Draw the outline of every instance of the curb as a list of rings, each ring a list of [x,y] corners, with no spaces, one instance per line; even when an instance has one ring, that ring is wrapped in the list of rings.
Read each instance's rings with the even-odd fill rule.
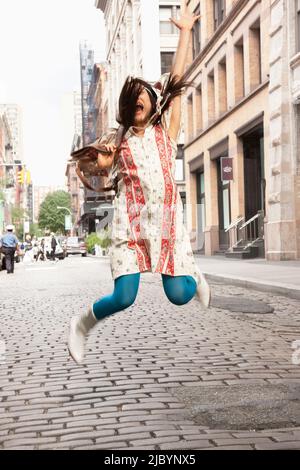
[[[202,272],[208,280],[220,282],[230,285],[239,286],[237,287],[251,288],[263,292],[271,293],[287,297],[298,300],[300,300],[300,290],[293,287],[290,287],[279,284],[270,283],[266,281],[260,282],[245,278],[208,273]]]

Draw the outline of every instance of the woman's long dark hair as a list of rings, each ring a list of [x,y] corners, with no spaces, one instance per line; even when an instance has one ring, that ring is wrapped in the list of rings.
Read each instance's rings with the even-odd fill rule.
[[[156,96],[150,84],[139,78],[127,77],[121,92],[119,99],[119,112],[117,118],[117,122],[124,127],[124,131],[123,135],[125,135],[128,130],[134,123],[134,118],[136,111],[136,104],[138,99],[144,88],[146,88],[149,92],[150,99],[152,104],[152,111],[149,119],[153,118],[152,124],[155,125],[161,122],[163,113],[169,108],[171,103],[175,97],[182,95],[184,91],[187,87],[192,86],[192,83],[184,80],[175,75],[170,74],[169,78],[164,85],[157,83],[153,87],[159,89],[162,96],[162,105],[161,114],[156,115]]]

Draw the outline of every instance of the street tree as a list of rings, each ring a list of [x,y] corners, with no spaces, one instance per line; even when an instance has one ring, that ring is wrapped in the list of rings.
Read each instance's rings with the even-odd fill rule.
[[[67,213],[67,211],[57,209],[57,207],[65,207],[71,210],[71,199],[69,193],[62,191],[55,191],[55,192],[48,194],[43,202],[40,207],[38,223],[41,229],[49,229],[55,233],[64,233],[65,229],[65,216]]]
[[[24,235],[24,224],[23,226],[24,219],[28,219],[28,215],[26,210],[19,206],[14,206],[11,211],[12,223],[15,227],[15,231],[17,236],[20,240],[22,240]]]
[[[38,238],[43,236],[44,234],[42,229],[40,228],[39,228],[38,224],[35,223],[31,223],[30,226],[30,233],[31,237],[36,237]]]

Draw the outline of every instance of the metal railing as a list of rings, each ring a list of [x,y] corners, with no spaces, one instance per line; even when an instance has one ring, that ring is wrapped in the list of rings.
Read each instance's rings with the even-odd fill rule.
[[[260,210],[257,214],[243,224],[239,229],[243,233],[243,237],[242,237],[247,243],[251,243],[258,239],[263,239],[264,237],[264,212]]]
[[[243,240],[239,239],[239,225],[244,221],[244,217],[240,216],[238,219],[233,222],[225,229],[225,233],[228,233],[229,231],[229,241],[230,249],[233,249],[234,246],[237,246],[240,241],[242,241]]]

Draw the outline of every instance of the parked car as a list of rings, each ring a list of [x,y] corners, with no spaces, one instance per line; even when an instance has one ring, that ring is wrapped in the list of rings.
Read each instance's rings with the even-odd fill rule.
[[[66,243],[66,256],[76,254],[80,254],[84,257],[88,256],[87,255],[87,247],[83,238],[75,236],[76,237],[68,237]]]

